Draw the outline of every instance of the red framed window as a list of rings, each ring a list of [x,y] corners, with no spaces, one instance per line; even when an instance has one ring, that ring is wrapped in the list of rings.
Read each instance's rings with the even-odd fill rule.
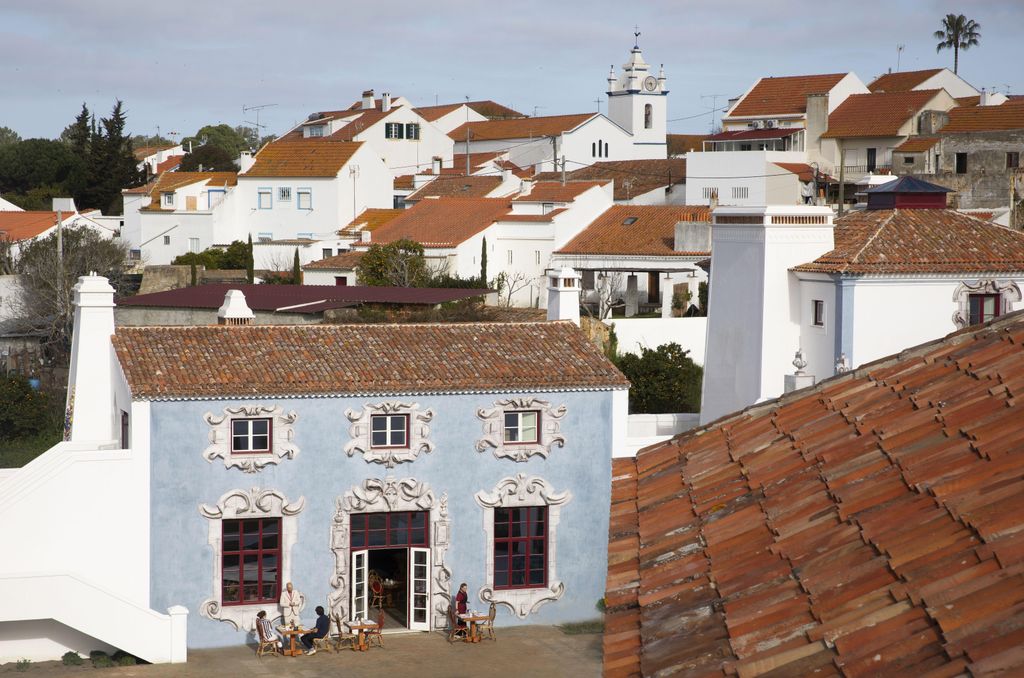
[[[408,438],[409,416],[405,414],[389,414],[385,415],[371,415],[371,448],[405,448],[409,447]]]
[[[507,444],[527,444],[539,442],[540,411],[510,411],[504,413],[503,440]]]
[[[271,451],[272,433],[272,423],[270,418],[258,418],[254,419],[233,419],[231,423],[231,453],[263,453]]]
[[[238,605],[264,603],[277,603],[280,596],[281,518],[258,518],[260,519],[222,520],[222,568],[221,601],[223,605]]]
[[[350,546],[355,549],[370,548],[386,548],[412,546],[429,547],[428,511],[417,512],[388,512],[352,514],[350,518]]]
[[[969,297],[969,324],[974,325],[986,322],[1000,316],[1002,312],[1002,304],[1001,295],[997,294],[971,294]]]
[[[496,508],[494,512],[494,585],[496,589],[534,588],[546,586],[547,562],[547,506],[538,507]]]

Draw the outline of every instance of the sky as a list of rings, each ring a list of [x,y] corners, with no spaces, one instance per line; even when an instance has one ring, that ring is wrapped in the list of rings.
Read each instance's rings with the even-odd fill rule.
[[[606,2],[602,0],[518,0],[511,2],[453,0],[366,2],[311,0],[300,2],[179,0],[169,3],[110,0],[0,0],[0,125],[12,128],[24,138],[58,136],[85,104],[100,116],[108,114],[117,99],[124,101],[132,134],[192,135],[205,124],[255,124],[258,105],[263,134],[281,134],[312,112],[347,107],[366,89],[406,96],[416,105],[490,99],[531,115],[575,113],[606,110],[606,77],[611,63],[619,70],[632,46],[637,26],[645,59],[656,69],[662,63],[669,81],[669,132],[700,133],[709,130],[714,109],[747,90],[759,77],[853,71],[866,83],[889,69],[901,71],[953,66],[952,51],[936,52],[933,34],[947,13],[963,13],[981,24],[981,45],[960,54],[960,75],[975,86],[1024,94],[1021,39],[1024,17],[1023,0],[864,0],[860,2],[760,0]]]

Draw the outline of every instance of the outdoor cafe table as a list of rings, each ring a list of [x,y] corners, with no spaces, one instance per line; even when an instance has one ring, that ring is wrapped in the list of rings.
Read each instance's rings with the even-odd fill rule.
[[[489,614],[484,614],[473,612],[472,613],[460,614],[459,618],[469,623],[469,633],[464,642],[477,643],[481,641],[478,625],[480,623],[489,620]]]
[[[353,620],[345,622],[347,627],[351,630],[357,633],[357,642],[353,646],[353,650],[367,651],[369,647],[366,638],[366,632],[373,629],[377,628],[377,624],[369,620]]]
[[[277,630],[285,637],[289,639],[289,642],[283,651],[283,655],[295,657],[303,653],[302,647],[296,647],[296,642],[300,635],[311,632],[310,630],[302,628],[293,629],[289,627],[279,626]]]

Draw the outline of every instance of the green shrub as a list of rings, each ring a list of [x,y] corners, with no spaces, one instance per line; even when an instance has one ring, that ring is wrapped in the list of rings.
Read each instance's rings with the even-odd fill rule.
[[[641,355],[626,353],[614,359],[616,365],[630,381],[632,385],[629,391],[629,413],[679,413],[700,411],[702,368],[691,360],[679,344],[669,342],[654,349],[641,348]]]
[[[90,653],[90,659],[95,669],[96,668],[106,668],[114,666],[114,664],[110,656],[101,651],[94,651]]]
[[[24,672],[29,670],[32,662],[28,659],[22,659],[17,661],[16,666],[16,671],[20,672]]]
[[[62,655],[62,663],[67,666],[77,666],[83,664],[83,659],[77,652],[69,651]]]
[[[137,664],[137,661],[135,657],[131,655],[125,654],[116,660],[116,663],[120,666],[133,666]]]

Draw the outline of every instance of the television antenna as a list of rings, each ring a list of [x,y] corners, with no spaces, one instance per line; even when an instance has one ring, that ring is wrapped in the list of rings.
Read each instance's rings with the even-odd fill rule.
[[[709,94],[705,95],[701,94],[700,97],[702,101],[709,98],[712,99],[712,106],[710,110],[711,118],[709,125],[709,130],[711,134],[714,134],[715,128],[715,114],[718,110],[717,103],[717,99],[726,96],[725,94]]]
[[[258,146],[259,139],[261,135],[261,130],[266,128],[266,126],[260,124],[260,114],[263,109],[278,105],[275,103],[270,104],[256,105],[246,106],[244,103],[242,107],[243,114],[247,113],[250,111],[256,111],[255,119],[257,120],[254,122],[246,120],[244,122],[254,126],[256,133],[256,141]]]
[[[897,44],[897,67],[895,71],[900,72],[900,65],[902,52],[906,49],[904,44]]]

